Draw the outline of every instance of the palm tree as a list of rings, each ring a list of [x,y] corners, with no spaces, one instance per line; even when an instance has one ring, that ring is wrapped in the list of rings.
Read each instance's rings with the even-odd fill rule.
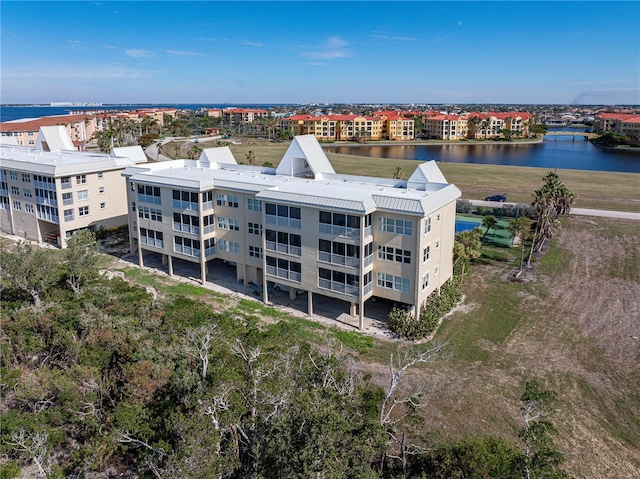
[[[531,238],[531,221],[528,217],[521,216],[521,217],[511,220],[507,229],[512,234],[513,240],[511,241],[515,241],[516,237],[519,238],[521,247],[521,255],[519,269],[522,272],[524,259],[525,242]]]
[[[392,175],[392,178],[395,179],[402,179],[404,175],[404,172],[402,168],[400,167],[395,167],[395,169]]]
[[[189,149],[188,154],[189,158],[191,159],[195,159],[199,156],[203,149],[196,145],[194,145]]]
[[[489,118],[484,120],[482,120],[480,124],[481,129],[484,131],[484,137],[485,141],[487,139],[488,131],[490,124]]]
[[[468,125],[472,126],[468,130],[468,137],[471,139],[476,139],[478,126],[482,123],[482,120],[476,115],[475,115],[468,120]]]
[[[482,225],[485,229],[486,228],[484,233],[482,237],[483,241],[490,230],[494,230],[496,229],[498,225],[498,221],[496,217],[492,215],[489,215],[482,218]],[[493,238],[493,233],[492,236]]]
[[[534,200],[532,204],[536,212],[536,222],[533,237],[533,241],[527,264],[530,264],[533,251],[540,251],[546,240],[552,238],[557,232],[560,225],[558,217],[568,214],[576,198],[574,193],[560,181],[558,174],[551,170],[543,179],[545,182],[542,187],[534,192]]]
[[[249,165],[255,165],[256,161],[256,154],[255,150],[249,150],[247,154],[246,153],[246,158],[248,162]]]
[[[454,269],[458,262],[462,261],[462,266],[460,279],[460,283],[464,277],[465,263],[471,259],[478,258],[481,254],[481,239],[482,231],[478,228],[474,228],[473,230],[461,232],[456,235],[454,246]]]

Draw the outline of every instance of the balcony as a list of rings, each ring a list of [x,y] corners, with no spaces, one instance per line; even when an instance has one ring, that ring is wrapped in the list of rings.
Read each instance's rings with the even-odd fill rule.
[[[205,257],[209,257],[215,255],[216,249],[215,247],[210,247],[205,249]]]
[[[137,198],[140,203],[156,204],[160,205],[161,203],[161,197],[157,196],[142,194],[138,193]]]
[[[198,203],[196,203],[185,201],[174,199],[173,200],[173,207],[174,209],[185,210],[196,211],[196,213],[199,209]]]
[[[356,257],[350,257],[331,253],[320,251],[318,253],[318,261],[331,264],[345,266],[353,268],[359,268],[360,259]]]
[[[43,182],[44,181],[34,180],[34,185],[37,189],[38,188],[46,189],[51,191],[55,191],[55,183]]]
[[[334,225],[325,223],[319,223],[319,233],[334,236],[344,237],[349,238],[356,239],[360,237],[360,228],[353,228],[345,226]]]
[[[359,289],[358,286],[344,284],[344,283],[335,282],[330,280],[319,278],[319,282],[318,284],[319,288],[328,290],[348,295],[357,297],[359,293]]]
[[[266,241],[265,244],[266,249],[272,251],[300,257],[301,255],[301,247],[293,246],[285,244],[270,241]]]
[[[278,268],[274,266],[270,266],[266,265],[266,274],[272,276],[300,283],[301,281],[301,273],[299,273],[283,269]]]
[[[301,220],[293,218],[266,214],[265,217],[267,225],[272,225],[281,226],[294,229],[301,229]]]
[[[54,223],[59,223],[59,216],[49,213],[38,211],[37,214],[37,218],[45,220]]]
[[[189,247],[182,245],[174,244],[174,251],[178,253],[184,254],[190,256],[196,257],[200,258],[200,249]]]
[[[163,240],[153,239],[155,238],[150,238],[145,236],[141,236],[139,241],[143,244],[154,247],[162,249],[164,247],[164,243]]]
[[[192,234],[198,235],[200,231],[200,227],[181,223],[173,222],[173,230]]]

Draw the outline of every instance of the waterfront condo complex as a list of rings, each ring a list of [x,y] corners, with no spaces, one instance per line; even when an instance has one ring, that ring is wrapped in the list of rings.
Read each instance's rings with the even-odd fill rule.
[[[308,313],[312,314],[315,294],[348,301],[350,315],[359,317],[359,326],[363,327],[364,302],[373,297],[383,298],[415,308],[416,316],[426,299],[452,277],[456,200],[460,195],[458,187],[448,184],[434,161],[421,164],[408,180],[336,174],[330,162],[314,135],[296,136],[276,169],[237,163],[228,147],[205,149],[198,160],[179,160],[128,166],[122,173],[127,182],[126,199],[129,210],[130,249],[144,266],[145,254],[158,253],[171,276],[177,260],[199,264],[201,282],[206,283],[208,272],[224,263],[235,265],[236,280],[262,288],[264,301],[268,302],[269,284],[288,290],[291,298],[304,293],[308,300]]]
[[[31,146],[21,146],[12,137],[2,137],[0,148],[1,181],[0,190],[0,224],[3,231],[40,242],[48,242],[64,248],[67,238],[80,229],[119,226],[127,223],[127,205],[124,192],[127,184],[120,174],[127,167],[147,160],[140,147],[115,148],[111,155],[77,151],[64,126],[59,125],[41,127]]]

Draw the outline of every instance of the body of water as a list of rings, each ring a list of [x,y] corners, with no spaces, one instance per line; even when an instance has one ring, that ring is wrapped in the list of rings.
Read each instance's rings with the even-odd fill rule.
[[[599,149],[580,137],[576,137],[574,142],[570,136],[557,136],[547,135],[542,142],[534,144],[496,144],[492,143],[472,144],[420,145],[378,145],[330,146],[325,148],[326,152],[384,158],[406,159],[423,161],[434,160],[444,162],[536,167],[550,169],[570,169],[640,173],[640,152],[614,152]]]

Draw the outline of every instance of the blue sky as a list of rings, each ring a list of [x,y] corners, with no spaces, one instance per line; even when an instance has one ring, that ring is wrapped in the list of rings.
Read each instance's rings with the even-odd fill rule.
[[[478,1],[456,2],[332,2],[205,2],[113,2],[109,1],[37,2],[1,1],[1,43],[0,102],[5,103],[31,103],[57,101],[91,101],[109,103],[473,103],[640,104],[640,2],[498,2]]]

